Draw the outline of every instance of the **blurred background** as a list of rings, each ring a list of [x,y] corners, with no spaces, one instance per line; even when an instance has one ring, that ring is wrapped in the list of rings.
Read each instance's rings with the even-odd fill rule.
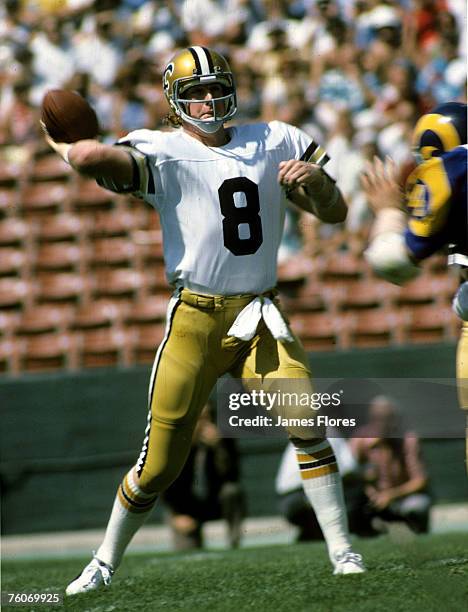
[[[50,88],[71,88],[86,96],[98,114],[104,141],[111,142],[135,128],[166,129],[162,122],[167,112],[160,72],[176,49],[188,45],[214,46],[228,58],[236,78],[239,111],[235,122],[279,119],[298,126],[324,145],[332,159],[327,167],[350,203],[347,222],[330,228],[296,212],[288,212],[279,265],[279,287],[292,327],[305,342],[315,376],[454,378],[456,340],[460,326],[449,305],[458,281],[447,272],[444,252],[425,262],[421,276],[402,289],[376,279],[362,258],[372,218],[358,180],[365,163],[375,155],[393,157],[400,166],[402,182],[413,168],[410,138],[416,119],[436,104],[453,100],[466,101],[466,3],[462,0],[96,0],[7,0],[0,6],[0,373],[2,524],[5,535],[104,527],[117,483],[140,449],[146,415],[146,388],[155,351],[163,336],[166,304],[171,292],[164,274],[159,218],[148,205],[130,196],[116,195],[75,174],[44,144],[38,122],[43,94]],[[240,440],[239,445],[240,472],[250,517],[278,514],[274,483],[284,440]],[[422,440],[435,497],[440,502],[467,501],[462,440]],[[161,522],[163,512],[157,511],[153,521]]]

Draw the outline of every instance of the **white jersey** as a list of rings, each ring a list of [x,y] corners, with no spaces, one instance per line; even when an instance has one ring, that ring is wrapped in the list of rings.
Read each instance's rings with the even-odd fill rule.
[[[230,127],[231,141],[222,147],[208,147],[181,129],[168,132],[139,130],[130,133],[120,141],[131,145],[145,155],[149,171],[149,179],[137,194],[157,209],[160,215],[167,277],[171,284],[185,287],[197,293],[224,295],[245,294],[259,294],[276,285],[277,252],[282,237],[286,197],[277,180],[278,166],[282,160],[300,159],[311,142],[311,138],[297,128],[277,121]]]

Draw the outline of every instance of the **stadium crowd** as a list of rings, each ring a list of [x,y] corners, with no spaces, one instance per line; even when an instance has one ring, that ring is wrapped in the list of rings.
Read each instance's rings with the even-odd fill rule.
[[[239,121],[277,118],[299,126],[326,146],[332,160],[328,170],[336,177],[352,206],[348,225],[355,229],[366,212],[358,181],[364,159],[375,153],[392,156],[399,164],[410,163],[410,133],[417,117],[434,105],[450,100],[464,100],[466,86],[464,3],[460,0],[316,0],[112,0],[7,0],[0,11],[0,60],[2,79],[0,106],[0,144],[32,144],[37,138],[37,110],[47,89],[72,87],[88,97],[95,107],[105,134],[110,140],[138,127],[160,128],[167,110],[162,90],[161,69],[178,47],[189,44],[215,47],[228,57],[234,72],[238,77]]]
[[[46,149],[39,126],[40,103],[47,89],[72,88],[86,97],[97,111],[104,140],[109,142],[135,128],[163,129],[167,107],[161,83],[161,70],[177,48],[188,45],[214,46],[227,57],[237,78],[238,113],[235,122],[278,119],[299,126],[326,147],[331,159],[326,169],[337,181],[350,207],[345,227],[329,228],[289,211],[280,255],[283,277],[292,281],[311,272],[311,258],[323,249],[348,251],[360,258],[366,241],[370,215],[359,181],[366,160],[389,155],[402,167],[402,178],[412,167],[410,136],[416,119],[434,105],[449,100],[466,101],[466,7],[463,0],[164,0],[5,0],[0,9],[0,160],[7,178],[25,176],[37,158]],[[0,194],[0,216],[10,218],[9,196],[6,191]]]

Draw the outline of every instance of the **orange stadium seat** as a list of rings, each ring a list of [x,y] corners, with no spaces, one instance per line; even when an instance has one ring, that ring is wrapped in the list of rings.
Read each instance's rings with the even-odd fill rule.
[[[76,343],[74,337],[68,333],[51,334],[27,337],[21,346],[20,363],[20,367],[22,371],[44,371],[55,370],[60,368],[75,369],[78,365]]]
[[[158,264],[163,262],[163,252],[162,231],[158,229],[151,230],[135,230],[132,234],[132,239],[135,245],[138,260],[145,264],[149,264],[154,263]]]
[[[338,348],[349,348],[349,325],[347,316],[338,317],[328,313],[304,313],[293,313],[290,318],[291,328],[301,339],[306,350],[332,350]]]
[[[133,357],[134,361],[141,363],[148,363],[153,362],[156,350],[163,338],[165,333],[165,321],[168,302],[167,298],[160,295],[154,295],[152,296],[147,296],[136,302],[125,318],[125,323],[128,328],[134,332]]]
[[[127,238],[123,237],[113,237],[94,240],[90,256],[90,264],[96,267],[105,267],[130,266],[135,263],[136,255],[136,248],[133,242]]]
[[[64,242],[57,242],[53,243],[46,243],[39,246],[34,259],[33,264],[36,271],[52,270],[59,271],[71,271],[78,272],[85,267],[88,257],[87,250],[83,247],[76,244]]]
[[[280,285],[279,299],[284,312],[291,314],[295,312],[324,312],[327,306],[322,293],[318,289],[305,295],[298,294],[298,292],[291,292],[283,289]]]
[[[24,214],[45,213],[51,210],[63,210],[69,197],[69,190],[67,185],[61,182],[54,181],[45,183],[30,183],[21,191],[20,198],[20,207]]]
[[[19,321],[21,316],[21,312],[11,311],[0,311],[0,340],[4,340],[9,339],[13,337]]]
[[[461,325],[460,321],[456,316],[449,305],[442,305],[437,304],[422,306],[409,310],[409,319],[406,325],[406,331],[408,338],[411,342],[425,343],[434,342],[442,342],[446,340],[452,340],[458,338]]]
[[[143,273],[145,280],[145,288],[148,294],[159,293],[169,294],[172,291],[168,283],[164,266],[162,263],[144,267]]]
[[[31,230],[31,224],[19,219],[13,217],[0,220],[0,246],[21,246],[25,247],[30,244]]]
[[[77,336],[78,348],[78,358],[80,367],[101,367],[106,366],[129,365],[131,362],[131,336],[128,332],[121,329],[111,328],[100,328],[80,331]]]
[[[30,283],[22,279],[10,277],[0,278],[0,309],[24,308],[32,304],[33,296],[32,288]]]
[[[353,347],[366,347],[383,346],[403,343],[405,338],[404,331],[405,326],[408,316],[405,311],[378,309],[372,309],[354,313],[350,319],[351,325],[351,343]]]
[[[74,317],[72,325],[73,329],[83,330],[110,327],[114,326],[123,317],[124,313],[121,303],[116,303],[108,299],[93,300],[88,304],[81,305],[77,310]]]
[[[130,194],[125,195],[118,195],[116,199],[117,205],[119,210],[129,210],[132,214],[136,213],[140,214],[147,220],[145,225],[147,225],[152,229],[159,228],[159,216],[154,211],[150,205],[143,200]]]
[[[8,187],[3,185],[0,189],[0,213],[7,215],[12,213],[16,208],[19,202],[20,197],[19,194],[19,189],[15,186]]]
[[[168,303],[167,297],[159,295],[150,295],[142,298],[135,303],[125,320],[126,324],[141,326],[153,323],[165,322]]]
[[[16,162],[8,162],[1,158],[0,169],[0,185],[7,185],[9,186],[15,184],[21,176],[22,170],[22,165]]]
[[[156,353],[156,352],[164,337],[165,333],[165,323],[147,325],[137,330],[134,337],[132,349],[133,360],[137,363],[153,363]]]
[[[41,220],[38,225],[37,238],[40,242],[67,241],[65,240],[76,242],[82,240],[86,233],[87,229],[87,222],[79,216],[67,212],[58,214],[46,219]]]
[[[33,161],[30,176],[34,181],[67,181],[72,174],[71,167],[55,153],[48,153],[39,157],[38,157]]]
[[[315,274],[315,265],[312,259],[301,254],[290,256],[285,262],[278,264],[278,281],[281,283],[285,283],[301,281],[309,278]]]
[[[298,287],[291,290],[287,288],[285,290],[280,284],[281,301],[288,312],[299,312],[303,311],[310,312],[318,312],[328,310],[334,310],[336,305],[336,298],[341,288],[334,283],[331,287],[323,285],[315,276],[310,275],[305,282]]]
[[[352,281],[348,282],[341,288],[342,292],[338,297],[340,310],[357,310],[384,307],[389,307],[391,304],[391,298],[399,294],[399,288],[387,282],[374,279],[370,280],[362,279],[364,280]]]
[[[401,287],[395,299],[395,303],[400,306],[411,304],[425,304],[434,303],[438,298],[438,286],[431,275],[423,274]]]
[[[0,247],[0,276],[14,276],[27,277],[28,267],[29,262],[25,251],[21,249],[10,247]]]
[[[71,312],[63,309],[51,307],[50,305],[39,305],[35,305],[24,311],[16,324],[16,334],[21,336],[44,335],[60,331],[64,331],[71,320]]]
[[[91,238],[98,238],[124,236],[130,236],[133,230],[141,227],[145,227],[146,215],[142,215],[142,211],[114,210],[108,211],[99,211],[94,215],[92,223],[89,230],[89,234]]]
[[[460,282],[458,274],[449,272],[445,271],[445,272],[437,275],[433,273],[433,284],[434,290],[437,296],[437,301],[441,303],[451,304]]]
[[[96,272],[96,284],[93,291],[95,297],[103,297],[128,298],[133,299],[141,294],[144,283],[144,277],[142,273],[128,268],[118,268],[114,269],[104,270]]]
[[[77,360],[73,357],[73,337],[65,331],[68,324],[71,319],[71,312],[61,309],[43,305],[35,305],[23,313],[16,327],[16,336],[23,340],[20,358],[20,366],[22,370],[49,370],[73,367]]]
[[[71,272],[51,272],[39,276],[36,286],[36,298],[41,303],[50,303],[61,302],[76,303],[85,302],[89,297],[91,288],[90,283],[87,278],[83,275]]]
[[[115,197],[113,193],[101,187],[92,179],[84,179],[80,177],[77,180],[72,198],[73,208],[77,211],[85,211],[90,212],[95,209],[104,208],[108,209],[112,207],[114,202]]]
[[[364,260],[360,257],[352,253],[344,251],[337,251],[318,258],[319,266],[319,275],[320,279],[326,282],[350,281],[362,278],[368,273],[368,268]]]

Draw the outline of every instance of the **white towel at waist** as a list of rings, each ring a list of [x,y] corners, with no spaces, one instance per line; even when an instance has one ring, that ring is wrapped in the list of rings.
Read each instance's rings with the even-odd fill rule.
[[[256,332],[258,324],[262,317],[267,327],[275,339],[284,342],[291,342],[294,340],[287,325],[282,316],[279,310],[272,300],[266,297],[259,296],[252,300],[238,315],[228,332],[228,336],[233,336],[246,341],[252,339]]]

